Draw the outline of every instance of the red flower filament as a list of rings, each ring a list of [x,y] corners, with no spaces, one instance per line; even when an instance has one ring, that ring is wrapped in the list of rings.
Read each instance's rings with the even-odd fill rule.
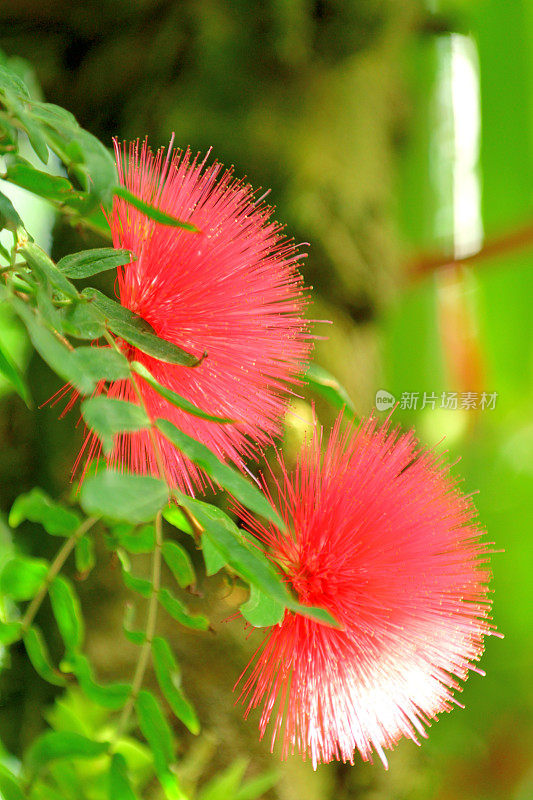
[[[153,155],[147,145],[136,142],[122,148],[115,144],[119,181],[139,198],[180,219],[196,224],[200,234],[154,222],[122,199],[115,198],[110,222],[115,247],[130,249],[137,258],[117,271],[120,303],[145,319],[159,336],[200,358],[206,352],[207,356],[196,368],[177,366],[156,359],[127,344],[120,344],[128,360],[142,362],[159,382],[211,414],[236,421],[224,425],[195,417],[171,405],[139,377],[137,382],[151,418],[167,418],[181,430],[203,442],[219,456],[243,467],[244,459],[278,435],[291,388],[305,370],[311,346],[308,321],[303,316],[308,302],[297,265],[302,256],[271,219],[272,209],[255,196],[250,186],[236,179],[216,161],[210,167],[187,151]],[[110,464],[139,473],[158,474],[156,460],[147,431],[119,434]],[[202,475],[190,461],[156,431],[168,482],[192,493],[203,485]],[[129,379],[110,384],[107,396],[138,402]],[[91,458],[100,452],[99,440],[90,432],[75,467],[85,451]]]
[[[384,751],[403,737],[426,736],[425,727],[439,712],[451,710],[460,683],[482,655],[484,636],[491,633],[488,564],[490,549],[482,540],[473,502],[459,491],[442,460],[433,450],[423,450],[412,434],[389,430],[388,422],[379,428],[374,419],[341,434],[339,418],[322,456],[320,432],[304,445],[294,472],[290,476],[280,456],[282,478],[273,495],[289,534],[261,524],[240,508],[247,527],[268,547],[271,559],[283,567],[285,577],[303,604],[326,607],[344,627],[338,630],[287,610],[281,623],[271,628],[239,681],[244,681],[240,699],[247,704],[246,714],[261,704],[260,732],[263,737],[269,720],[273,718],[272,746],[281,737],[283,758],[296,750],[316,764],[337,759],[354,764],[354,751],[370,762],[375,750],[387,767]]]

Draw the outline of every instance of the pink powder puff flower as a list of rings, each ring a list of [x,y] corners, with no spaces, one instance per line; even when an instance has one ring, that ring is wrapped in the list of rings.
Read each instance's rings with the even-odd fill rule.
[[[311,346],[310,323],[303,316],[308,302],[298,265],[302,255],[271,218],[272,212],[244,181],[237,180],[217,162],[206,167],[206,159],[192,158],[189,150],[152,154],[147,145],[134,142],[128,146],[115,144],[119,181],[139,198],[180,219],[196,224],[200,234],[156,223],[122,199],[115,197],[110,221],[114,247],[130,249],[137,259],[117,270],[120,304],[143,317],[160,337],[199,357],[208,356],[195,368],[166,364],[126,344],[121,347],[128,358],[143,363],[158,381],[210,414],[234,420],[234,424],[221,424],[194,417],[171,405],[139,377],[137,381],[150,416],[167,419],[181,430],[201,441],[219,456],[243,468],[244,460],[278,435],[291,388],[306,369]],[[109,464],[138,473],[159,474],[148,431],[119,434]],[[198,469],[156,431],[168,482],[191,494],[205,482]],[[107,396],[137,402],[130,380],[111,383]],[[90,431],[75,466],[75,470],[85,451],[90,459],[100,452],[99,439]],[[66,411],[78,397],[74,392]]]
[[[316,765],[336,759],[353,764],[356,749],[367,762],[375,751],[387,767],[384,748],[392,748],[401,737],[427,736],[424,728],[438,713],[452,709],[453,694],[475,665],[484,650],[484,637],[494,631],[489,616],[489,549],[475,520],[477,514],[470,498],[462,494],[441,457],[431,450],[423,450],[413,434],[390,430],[388,419],[380,428],[374,418],[342,433],[340,416],[322,456],[322,432],[304,444],[292,475],[279,455],[282,476],[272,495],[290,534],[266,526],[239,507],[245,526],[268,547],[270,558],[282,568],[285,579],[303,604],[324,607],[341,623],[339,630],[286,610],[283,620],[271,628],[237,684],[242,684],[241,701],[248,705],[244,716],[261,704],[260,733],[263,737],[269,720],[273,717],[272,750],[277,737],[282,738],[282,758],[296,750]]]

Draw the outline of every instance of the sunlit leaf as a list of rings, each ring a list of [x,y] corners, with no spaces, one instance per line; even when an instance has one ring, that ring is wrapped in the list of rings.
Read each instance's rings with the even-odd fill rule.
[[[0,575],[0,591],[6,595],[17,601],[30,599],[35,595],[42,585],[48,572],[48,565],[46,561],[38,559],[27,558],[21,556],[10,559],[5,565]]]
[[[4,622],[0,621],[0,645],[8,646],[18,640],[21,635],[21,622]]]
[[[52,536],[71,536],[80,524],[81,518],[75,511],[66,508],[52,500],[41,488],[35,487],[29,493],[20,495],[16,498],[9,515],[9,525],[15,529],[24,520],[42,524],[46,531]]]
[[[256,627],[263,627],[275,625],[283,619],[285,608],[284,604],[260,592],[255,586],[251,586],[249,600],[240,606],[240,610],[244,618],[251,624]]]
[[[36,169],[32,165],[21,163],[9,164],[6,173],[6,179],[12,183],[30,191],[37,195],[50,200],[63,201],[70,195],[76,195],[70,182],[66,178],[50,174]]]
[[[28,630],[24,636],[24,643],[29,659],[37,673],[46,681],[54,685],[61,686],[66,685],[66,680],[59,670],[54,667],[51,661],[46,643],[39,628],[32,626]]]
[[[28,752],[27,764],[33,774],[57,759],[70,759],[78,758],[89,759],[96,758],[106,752],[109,746],[107,742],[98,742],[73,732],[64,732],[48,731],[41,735],[33,744]]]
[[[182,510],[177,505],[173,504],[163,510],[163,516],[165,520],[178,529],[190,535],[194,533],[189,521]]]
[[[63,576],[58,575],[53,581],[49,589],[49,594],[53,612],[60,632],[67,649],[74,650],[80,647],[83,642],[84,633],[83,618],[78,597],[75,593],[71,584]]]
[[[114,753],[111,760],[108,778],[108,796],[109,800],[139,800],[133,789],[129,778],[127,764],[125,759],[121,753]]]
[[[26,800],[26,797],[21,788],[15,776],[2,764],[0,764],[0,797],[4,800]]]
[[[6,228],[14,232],[18,229],[24,227],[21,219],[14,207],[10,199],[0,192],[0,228]]]

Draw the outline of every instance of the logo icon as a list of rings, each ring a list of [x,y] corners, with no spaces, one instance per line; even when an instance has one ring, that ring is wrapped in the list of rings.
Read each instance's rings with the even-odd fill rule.
[[[392,394],[385,390],[377,390],[375,397],[375,406],[378,411],[385,411],[391,408],[395,404],[396,398]]]

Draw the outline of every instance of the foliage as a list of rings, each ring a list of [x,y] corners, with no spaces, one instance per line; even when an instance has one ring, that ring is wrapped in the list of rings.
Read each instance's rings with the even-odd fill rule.
[[[82,485],[78,507],[57,502],[38,487],[16,498],[8,522],[14,530],[26,519],[40,526],[48,536],[64,539],[54,558],[29,558],[12,545],[0,568],[0,640],[3,650],[22,642],[33,668],[43,680],[63,690],[49,716],[51,727],[35,738],[19,764],[13,761],[0,768],[0,793],[7,798],[104,797],[134,798],[156,777],[161,788],[157,796],[179,799],[189,796],[180,783],[173,717],[197,735],[201,722],[181,686],[180,669],[167,639],[156,635],[157,616],[162,607],[178,624],[197,632],[209,628],[207,616],[189,611],[181,590],[196,583],[195,567],[182,544],[174,539],[192,535],[205,553],[208,574],[226,567],[251,589],[250,599],[241,606],[244,617],[255,626],[271,625],[290,608],[335,625],[327,611],[300,607],[266,557],[223,510],[174,492],[160,469],[160,478],[99,469]],[[143,378],[168,401],[187,412],[225,425],[229,420],[213,417],[159,383],[141,363],[129,363],[117,346],[114,335],[161,360],[191,368],[198,362],[193,356],[157,336],[144,320],[92,287],[78,288],[76,282],[130,262],[135,255],[125,250],[98,248],[65,256],[56,264],[33,240],[8,196],[0,194],[0,225],[12,234],[12,249],[2,248],[0,300],[20,318],[35,349],[55,373],[85,397],[80,407],[86,424],[99,435],[105,453],[111,452],[117,433],[144,429],[164,435],[219,486],[252,511],[284,527],[276,511],[253,484],[220,460],[205,446],[163,420],[152,420],[144,406],[90,394],[107,381]],[[0,150],[6,164],[2,179],[46,199],[68,222],[108,235],[106,215],[116,194],[161,224],[181,227],[193,234],[196,228],[141,202],[117,183],[114,161],[108,150],[64,109],[34,99],[24,82],[6,63],[0,67]],[[146,629],[134,632],[125,619],[124,635],[140,649],[135,672],[128,682],[100,684],[84,651],[85,623],[75,584],[61,573],[72,552],[80,575],[86,578],[96,566],[94,543],[96,536],[118,558],[124,583],[134,598],[147,601]],[[273,782],[272,774],[242,784],[246,763],[238,762],[203,788],[199,796],[205,800],[233,796],[254,799]],[[34,622],[47,595],[64,651],[60,664],[54,663],[44,633]],[[26,403],[32,402],[25,379],[9,352],[0,348],[0,372]],[[350,400],[333,378],[323,371],[310,374],[309,387],[341,405]],[[20,156],[19,143],[25,135],[43,166],[53,152],[62,164],[61,174],[46,172]],[[150,579],[136,575],[129,555],[148,553],[152,562]],[[152,661],[161,695],[144,688],[145,672]],[[162,583],[162,561],[167,563],[174,582]],[[134,735],[139,730],[147,745]]]

